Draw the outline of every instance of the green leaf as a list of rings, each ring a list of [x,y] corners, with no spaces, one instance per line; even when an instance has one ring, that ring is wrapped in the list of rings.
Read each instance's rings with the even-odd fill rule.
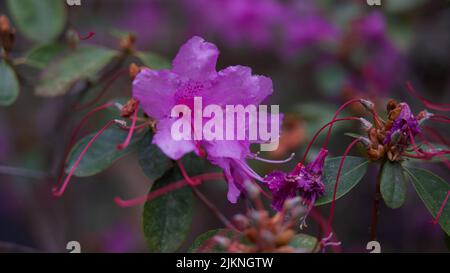
[[[323,67],[316,73],[315,80],[318,87],[321,92],[325,95],[330,96],[334,96],[338,94],[342,88],[345,83],[346,79],[346,73],[344,69],[338,65],[328,65]]]
[[[192,222],[193,208],[193,196],[190,187],[182,187],[184,188],[169,192],[152,200],[145,203],[143,214],[143,230],[149,248],[151,252],[173,252],[177,250],[186,238]],[[175,168],[168,172],[161,178],[155,181],[152,191],[182,179],[180,172]]]
[[[210,239],[217,235],[223,236],[229,238],[233,237],[236,233],[230,230],[224,229],[214,229],[206,232],[197,237],[191,246],[188,251],[190,253],[195,253],[201,251],[203,246],[204,247],[206,243],[211,243],[211,247],[207,249],[205,249],[206,252],[211,253],[222,253],[227,251],[217,243],[210,242]]]
[[[19,91],[19,83],[16,75],[12,67],[3,60],[0,60],[0,106],[8,106],[14,103],[18,97]]]
[[[397,162],[393,162],[387,161],[384,165],[382,170],[381,177],[381,182],[380,186],[381,194],[387,206],[394,209],[401,207],[404,203],[406,199],[406,192],[407,190],[406,185],[406,181],[403,168],[401,164]]]
[[[307,102],[305,103],[301,103],[294,106],[291,111],[295,113],[305,121],[307,138],[311,139],[318,130],[332,119],[335,113],[336,106],[332,104],[328,103],[318,102]],[[334,123],[333,128],[333,134],[339,134],[339,132],[349,127],[350,123],[344,121]],[[318,141],[326,137],[327,130],[323,130],[321,134],[318,137]],[[347,112],[343,110],[342,115],[346,117]]]
[[[65,1],[57,0],[7,0],[7,5],[10,12],[15,23],[21,32],[27,37],[34,41],[42,43],[47,43],[53,40],[63,31],[67,17],[65,6]]]
[[[63,95],[68,92],[73,84],[82,79],[91,79],[115,57],[118,52],[101,47],[87,46],[79,48],[74,52],[67,56],[50,64],[48,68],[44,71],[36,90],[36,94],[45,97],[53,97]]]
[[[440,177],[426,170],[414,168],[405,168],[406,171],[410,178],[417,193],[424,203],[427,208],[434,218],[437,216],[438,212],[442,205],[447,195],[450,190],[450,185]],[[450,236],[450,204],[446,204],[440,218],[439,223],[443,230]]]
[[[427,0],[392,0],[390,1],[386,1],[386,7],[387,11],[397,13],[401,12],[405,12],[419,7],[427,2]]]
[[[166,69],[170,69],[171,65],[169,61],[162,57],[156,54],[148,52],[138,52],[136,55],[143,63],[146,66],[154,70]]]
[[[336,200],[348,193],[349,191],[359,183],[366,173],[368,168],[369,162],[367,159],[359,157],[347,156],[344,162],[340,177],[336,195]],[[333,158],[328,158],[325,162],[323,177],[323,181],[325,185],[325,191],[324,195],[317,200],[315,204],[318,205],[323,205],[332,202],[333,193],[339,165],[340,161],[342,157],[335,157]]]
[[[170,169],[173,165],[172,161],[154,144],[152,144],[152,135],[149,131],[143,138],[140,144],[139,151],[139,162],[142,169],[148,178],[154,181],[161,177],[164,173]]]
[[[52,61],[63,53],[66,48],[63,44],[54,43],[53,44],[49,44],[36,47],[30,50],[27,55],[26,60],[26,64],[37,68],[42,69],[48,66]]]
[[[84,155],[76,169],[74,175],[78,177],[88,177],[99,173],[105,170],[113,164],[117,160],[136,148],[141,137],[137,135],[134,135],[128,147],[121,151],[117,150],[117,145],[123,142],[126,138],[128,132],[114,126],[107,129],[96,139]],[[84,149],[97,132],[95,132],[79,140],[72,150],[69,156],[66,169],[68,173],[73,167],[79,156]]]
[[[304,234],[298,234],[294,236],[289,245],[297,249],[300,249],[305,252],[313,252],[317,244],[317,238],[314,237],[310,235]]]

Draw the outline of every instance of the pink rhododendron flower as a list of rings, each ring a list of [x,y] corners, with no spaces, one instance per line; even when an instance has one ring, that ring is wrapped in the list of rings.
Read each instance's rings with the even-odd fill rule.
[[[243,183],[248,180],[253,179],[263,180],[244,162],[248,158],[256,158],[250,151],[251,140],[214,140],[210,141],[202,140],[174,140],[171,135],[171,126],[178,118],[171,118],[171,108],[182,103],[192,109],[194,105],[194,97],[201,97],[204,105],[214,104],[223,107],[227,105],[258,105],[273,92],[272,80],[266,77],[253,75],[250,68],[242,66],[231,66],[217,72],[215,67],[220,52],[214,44],[206,42],[201,37],[194,37],[181,47],[173,62],[172,70],[158,70],[144,69],[138,74],[133,83],[133,97],[139,101],[144,111],[150,116],[158,121],[153,141],[167,156],[174,160],[178,160],[187,153],[195,152],[201,156],[200,147],[206,152],[208,160],[221,167],[224,171],[229,186],[228,201],[235,203],[243,189]]]

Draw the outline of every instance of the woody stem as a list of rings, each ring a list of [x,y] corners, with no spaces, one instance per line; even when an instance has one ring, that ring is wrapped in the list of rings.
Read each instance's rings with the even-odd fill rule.
[[[382,170],[385,163],[385,161],[383,161],[380,166],[376,181],[376,185],[373,203],[372,212],[372,217],[370,229],[370,239],[371,241],[375,241],[377,237],[377,228],[378,224],[379,210],[381,198],[381,190],[380,192],[381,180]]]

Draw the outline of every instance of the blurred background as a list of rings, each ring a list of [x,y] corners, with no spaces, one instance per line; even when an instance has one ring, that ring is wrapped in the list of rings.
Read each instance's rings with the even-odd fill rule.
[[[68,17],[66,29],[74,29],[83,35],[92,31],[96,34],[84,43],[119,48],[119,33],[133,33],[136,38],[135,49],[152,52],[171,60],[184,42],[196,34],[216,44],[221,52],[217,69],[238,64],[251,67],[254,73],[272,77],[275,91],[268,103],[278,104],[286,115],[283,140],[279,150],[270,154],[271,158],[282,158],[294,151],[299,158],[312,134],[332,117],[339,105],[354,96],[365,96],[382,106],[390,98],[407,101],[416,114],[424,107],[405,90],[405,82],[409,80],[426,97],[435,102],[450,102],[450,2],[443,0],[382,0],[382,6],[369,6],[365,1],[293,0],[82,0],[80,6],[65,6]],[[64,98],[45,99],[34,96],[33,89],[40,74],[39,70],[24,65],[17,68],[21,83],[20,96],[14,105],[0,108],[0,243],[0,251],[6,247],[6,242],[41,251],[64,252],[68,241],[80,241],[83,252],[148,252],[141,229],[142,206],[124,209],[115,205],[113,198],[117,196],[134,197],[146,194],[152,182],[142,173],[136,154],[132,153],[101,174],[87,178],[74,178],[73,183],[63,198],[53,199],[50,189],[54,182],[43,175],[62,157],[52,154],[58,147],[67,145],[67,129],[60,115]],[[444,234],[441,229],[430,224],[432,218],[410,185],[406,205],[396,211],[382,206],[379,224],[379,240],[383,252],[445,252]],[[375,182],[376,169],[370,171],[351,193],[338,200],[334,225],[337,236],[343,243],[343,252],[365,252]],[[193,230],[181,249],[185,251],[198,234],[223,226],[199,202],[196,206]],[[222,184],[205,184],[201,189],[229,216],[242,211],[246,204],[230,205],[226,199],[226,186]],[[343,133],[359,129],[351,126],[336,126],[330,147],[331,155],[340,155],[351,140]],[[117,81],[108,93],[107,98],[130,96],[131,81],[123,77]],[[18,30],[12,56],[19,58],[35,45]],[[11,166],[28,170],[27,178],[1,172]],[[428,165],[448,181],[448,169],[438,164]],[[98,127],[109,115],[105,114],[91,122],[85,133]],[[0,13],[11,17],[4,1],[0,0]],[[256,165],[260,173],[267,173],[270,166]],[[73,112],[70,117],[78,121],[83,113]],[[315,224],[311,223],[307,233],[315,234]],[[318,209],[326,216],[329,206]],[[351,108],[352,114],[359,114],[361,109]],[[58,39],[63,41],[67,38],[63,34]]]

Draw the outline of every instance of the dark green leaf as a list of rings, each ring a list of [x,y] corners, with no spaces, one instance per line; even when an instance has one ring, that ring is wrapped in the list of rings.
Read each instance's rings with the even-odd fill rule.
[[[406,185],[406,181],[403,168],[401,164],[397,162],[393,162],[387,161],[384,165],[382,170],[381,177],[381,181],[380,188],[382,196],[387,206],[394,209],[401,207],[404,203],[406,199],[406,192],[407,190]]]
[[[53,40],[63,31],[67,17],[65,6],[65,1],[57,0],[7,0],[7,5],[9,10],[16,25],[23,34],[34,41],[44,43],[50,42]]]
[[[173,252],[178,249],[185,239],[189,231],[192,222],[193,206],[193,196],[190,187],[182,187],[184,188],[169,192],[152,200],[145,203],[143,215],[143,230],[149,248],[151,252]],[[151,190],[153,191],[183,178],[177,169],[173,169],[157,180]]]
[[[306,252],[313,252],[315,247],[317,246],[317,238],[314,237],[306,234],[297,234],[292,240],[289,245],[299,250]]]
[[[191,176],[195,176],[200,175],[204,173],[211,172],[221,172],[222,170],[216,166],[209,163],[209,161],[204,158],[202,158],[193,153],[192,153],[185,155],[181,160],[181,161],[189,175]]]
[[[61,53],[67,48],[63,45],[54,43],[56,44],[50,44],[39,46],[35,48],[34,48],[27,54],[26,61],[27,64],[33,66],[37,68],[42,69],[49,65],[54,59],[61,55]]]
[[[436,217],[450,189],[449,183],[445,181],[441,178],[433,173],[426,170],[414,168],[404,168],[411,179],[411,180],[416,191],[433,217]],[[443,230],[450,236],[450,204],[446,204],[440,218],[439,223]]]
[[[115,126],[107,129],[97,138],[84,155],[73,175],[80,177],[85,177],[97,174],[105,170],[113,164],[117,160],[136,148],[141,136],[134,135],[128,147],[122,151],[117,150],[116,146],[125,140],[128,132],[120,129]],[[68,173],[74,165],[81,153],[96,133],[93,133],[83,138],[75,145],[70,153],[66,169]]]
[[[143,63],[146,66],[154,70],[166,69],[170,69],[171,65],[169,61],[162,57],[156,54],[147,52],[138,52],[136,55]]]
[[[12,104],[16,101],[19,93],[19,85],[17,77],[12,67],[3,60],[0,60],[0,106],[8,106]]]
[[[354,187],[359,183],[366,173],[368,168],[369,162],[367,159],[359,157],[347,156],[344,162],[340,177],[336,195],[336,199],[340,198],[347,193]],[[334,158],[330,158],[325,161],[324,171],[323,176],[323,181],[325,185],[325,191],[324,195],[317,200],[316,205],[321,205],[326,204],[332,202],[332,198],[339,165],[341,157],[336,157]]]
[[[218,235],[230,238],[235,234],[233,231],[224,229],[215,229],[206,232],[197,237],[194,242],[189,249],[188,252],[193,253],[199,252],[200,251],[204,251],[210,253],[222,253],[226,251],[225,249],[218,244],[210,241],[214,236]],[[201,249],[207,245],[204,244],[208,244],[208,248],[206,249]]]
[[[172,161],[154,144],[152,144],[152,135],[149,131],[143,138],[140,144],[139,151],[139,162],[141,167],[143,171],[151,180],[155,180],[159,178],[168,170],[173,166]]]
[[[47,69],[44,72],[36,90],[36,94],[41,96],[48,97],[60,96],[65,94],[76,81],[83,79],[91,79],[115,57],[117,53],[116,51],[98,47],[91,46],[87,47],[81,47],[71,54],[61,59],[51,63]]]

